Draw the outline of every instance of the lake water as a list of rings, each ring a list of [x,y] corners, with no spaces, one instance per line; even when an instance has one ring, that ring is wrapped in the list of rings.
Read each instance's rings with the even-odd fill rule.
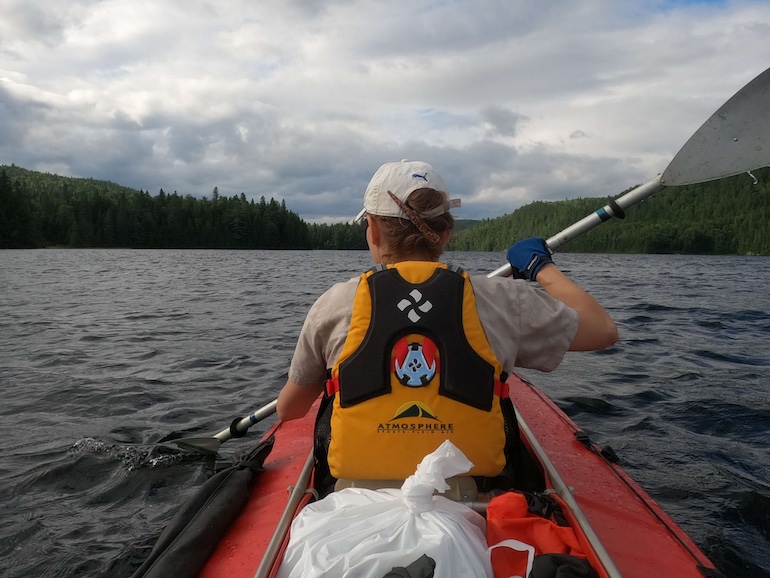
[[[215,461],[155,444],[169,437],[212,434],[274,398],[284,382],[295,339],[311,301],[333,282],[351,277],[371,265],[367,252],[43,250],[0,252],[0,575],[13,577],[131,576],[179,504],[212,474]],[[525,373],[599,443],[613,445],[625,469],[661,504],[728,577],[770,578],[770,258],[557,254],[558,265],[605,304],[620,328],[621,342],[601,353],[570,353],[561,367],[551,374]],[[504,262],[501,253],[451,253],[446,258],[474,273],[487,273]],[[271,422],[257,425],[246,438],[223,444],[219,459],[227,459],[250,447]]]

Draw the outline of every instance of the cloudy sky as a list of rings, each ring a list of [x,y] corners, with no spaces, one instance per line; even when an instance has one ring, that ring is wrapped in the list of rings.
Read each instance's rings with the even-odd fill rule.
[[[534,200],[615,194],[659,174],[695,130],[736,91],[770,65],[770,0],[701,1],[691,0],[159,0],[0,0],[0,162],[69,176],[92,177],[150,191],[204,196],[217,186],[221,194],[282,199],[307,222],[338,222],[356,215],[368,179],[381,163],[405,158],[429,161],[443,175],[453,195],[464,199],[459,218],[493,218]]]

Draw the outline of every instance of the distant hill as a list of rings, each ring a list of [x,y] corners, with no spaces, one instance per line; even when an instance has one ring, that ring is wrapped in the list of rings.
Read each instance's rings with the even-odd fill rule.
[[[54,192],[66,188],[79,191],[97,190],[102,192],[134,194],[142,191],[114,183],[109,181],[86,178],[67,177],[45,172],[30,170],[13,165],[0,165],[0,171],[4,171],[9,179],[13,182],[22,182],[28,190],[33,190],[37,192]]]

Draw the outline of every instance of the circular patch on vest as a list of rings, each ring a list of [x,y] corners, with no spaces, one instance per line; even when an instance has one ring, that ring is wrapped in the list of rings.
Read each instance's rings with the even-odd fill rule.
[[[435,343],[426,336],[418,335],[409,335],[396,342],[391,355],[392,363],[392,370],[400,384],[409,387],[427,387],[438,372],[439,364],[439,354]]]

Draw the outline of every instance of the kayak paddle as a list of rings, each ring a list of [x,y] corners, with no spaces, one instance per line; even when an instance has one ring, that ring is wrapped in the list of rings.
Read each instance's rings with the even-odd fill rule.
[[[232,438],[236,438],[243,437],[251,426],[276,413],[277,398],[249,415],[242,418],[236,418],[233,422],[230,427],[211,437],[190,437],[173,440],[168,440],[181,448],[196,451],[213,454],[217,453],[222,443]]]
[[[690,138],[675,156],[662,174],[611,201],[605,206],[546,240],[548,247],[553,250],[613,217],[624,218],[626,209],[653,195],[664,187],[689,185],[728,177],[770,165],[770,76],[768,68],[741,89],[715,112]],[[512,272],[510,264],[505,264],[486,276],[510,276]]]
[[[764,141],[770,132],[770,69],[767,69],[740,90],[714,113],[683,146],[662,174],[612,201],[602,208],[546,240],[548,247],[553,250],[613,217],[624,218],[624,210],[653,195],[666,186],[680,186],[724,178],[756,169],[770,164],[770,145]],[[250,415],[235,420],[230,427],[211,437],[189,437],[171,441],[183,448],[212,453],[216,453],[223,442],[233,438],[242,437],[251,426],[275,413],[278,400],[274,400]],[[491,277],[512,275],[511,265],[506,264],[487,275]]]

